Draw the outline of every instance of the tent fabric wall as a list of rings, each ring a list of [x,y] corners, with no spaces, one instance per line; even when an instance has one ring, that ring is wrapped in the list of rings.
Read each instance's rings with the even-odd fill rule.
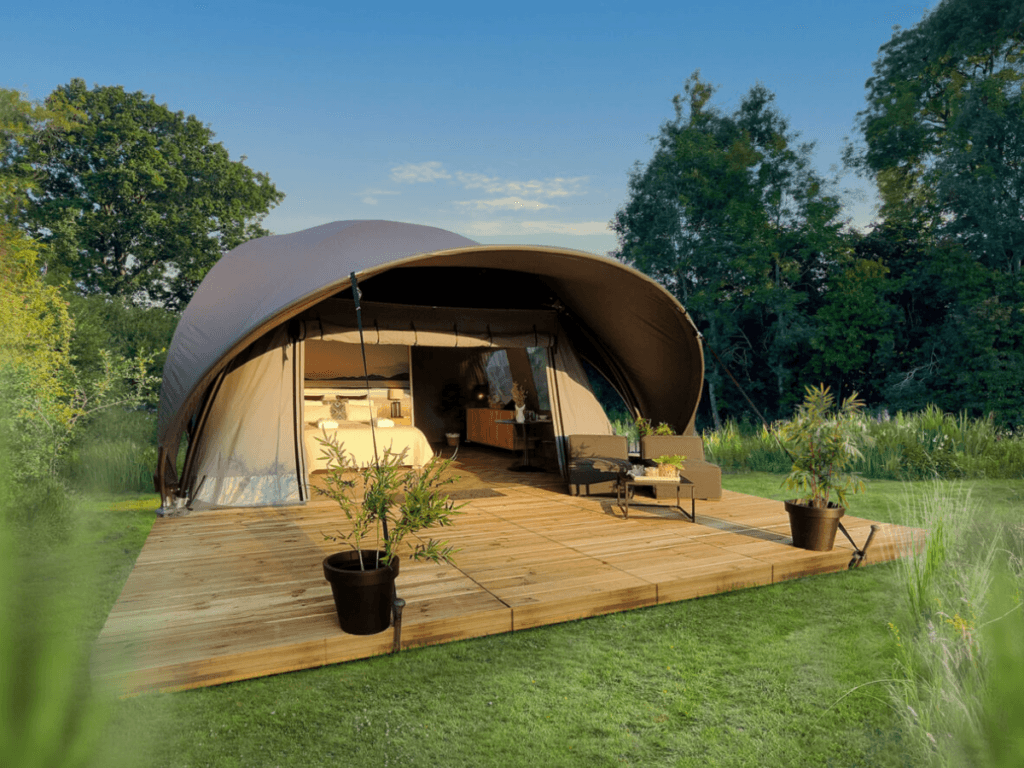
[[[296,440],[301,410],[302,345],[291,340],[283,325],[254,344],[236,360],[217,388],[205,418],[193,440],[194,449],[188,458],[183,484],[193,509],[221,506],[248,506],[301,503],[309,497],[302,451]]]
[[[595,396],[583,367],[573,349],[563,337],[558,345],[549,352],[548,379],[560,471],[565,475],[568,455],[568,436],[575,434],[613,434],[612,426],[600,403]]]

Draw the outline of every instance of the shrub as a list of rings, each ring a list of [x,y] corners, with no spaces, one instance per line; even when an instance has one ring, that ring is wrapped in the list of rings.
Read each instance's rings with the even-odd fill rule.
[[[1024,477],[1024,427],[1012,430],[997,426],[993,418],[973,419],[962,413],[957,416],[944,413],[933,405],[917,414],[898,413],[891,418],[886,411],[875,417],[864,417],[871,444],[862,448],[862,457],[851,464],[852,471],[866,478],[908,480],[939,478],[950,479],[1007,479]],[[706,432],[703,437],[708,460],[731,472],[761,471],[787,474],[791,469],[790,459],[778,444],[777,437],[781,424],[776,422],[770,429],[740,425],[730,420],[718,431]]]

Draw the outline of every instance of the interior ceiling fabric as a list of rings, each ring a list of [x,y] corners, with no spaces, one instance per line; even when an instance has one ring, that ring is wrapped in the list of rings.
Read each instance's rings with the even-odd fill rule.
[[[446,230],[421,225],[375,220],[354,220],[331,223],[287,235],[271,236],[248,241],[223,256],[206,275],[180,319],[169,349],[162,382],[158,418],[158,442],[162,456],[174,456],[185,427],[218,375],[239,353],[265,334],[351,286],[350,273],[356,274],[361,286],[377,276],[402,268],[414,279],[417,270],[434,268],[500,269],[537,276],[556,295],[564,313],[561,321],[569,333],[585,336],[604,359],[590,361],[614,382],[630,391],[621,394],[655,423],[664,421],[681,430],[691,423],[700,398],[704,368],[699,333],[681,305],[662,287],[640,272],[608,258],[574,250],[541,246],[483,245]],[[488,291],[487,285],[478,285],[475,291]],[[169,461],[157,469],[163,476]],[[429,296],[423,296],[423,305],[430,307]]]
[[[554,345],[557,331],[557,313],[552,310],[492,309],[430,307],[428,313],[420,306],[373,302],[361,302],[363,341],[366,345],[388,345],[450,347],[549,347]],[[332,298],[321,302],[301,315],[303,338],[359,344],[360,340],[354,300]]]

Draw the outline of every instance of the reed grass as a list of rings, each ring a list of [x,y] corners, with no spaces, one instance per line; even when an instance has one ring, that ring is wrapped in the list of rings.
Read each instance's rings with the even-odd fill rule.
[[[866,478],[903,480],[944,479],[1016,479],[1024,477],[1024,429],[1009,430],[998,426],[992,418],[980,419],[945,413],[933,405],[923,411],[911,414],[900,412],[891,417],[884,411],[874,417],[864,416],[872,443],[863,448],[863,457],[853,463],[852,471]],[[788,474],[791,462],[777,440],[780,422],[768,428],[743,425],[729,420],[721,430],[703,433],[706,457],[727,472],[759,471]]]
[[[143,493],[153,490],[153,474],[157,465],[156,428],[156,415],[149,412],[114,409],[92,424],[70,451],[63,475],[67,483],[76,490],[93,494],[114,493]],[[183,439],[179,452],[177,464],[180,476],[187,444]]]
[[[122,438],[104,442],[88,443],[77,451],[74,461],[69,468],[69,478],[76,488],[92,493],[127,492],[145,492],[153,489],[153,475],[157,462],[156,446],[140,444],[132,439]]]
[[[905,543],[907,555],[895,563],[903,610],[889,626],[896,649],[895,673],[887,685],[905,735],[904,742],[922,764],[941,766],[996,766],[1024,764],[1024,721],[1006,715],[1024,711],[1018,701],[1024,686],[1024,667],[1019,663],[1024,645],[1024,614],[1021,590],[1024,585],[1024,535],[1020,526],[997,521],[994,535],[993,526],[978,527],[975,523],[986,516],[962,482],[938,482],[908,486],[900,504],[905,521],[928,532],[926,544],[918,549],[909,538]]]

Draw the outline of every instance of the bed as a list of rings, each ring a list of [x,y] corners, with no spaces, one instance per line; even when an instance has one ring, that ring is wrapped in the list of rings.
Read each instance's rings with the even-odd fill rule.
[[[433,451],[424,434],[416,427],[405,425],[396,425],[391,420],[371,416],[370,405],[366,399],[348,399],[332,402],[325,400],[307,401],[305,409],[304,440],[307,471],[327,470],[327,459],[323,454],[323,447],[316,438],[323,438],[325,433],[334,438],[359,466],[368,466],[374,462],[374,444],[370,421],[374,417],[377,452],[381,457],[386,449],[398,454],[407,449],[404,465],[420,468],[434,456]]]
[[[322,427],[306,424],[304,434],[308,472],[327,469],[327,458],[323,456],[323,448],[316,438],[324,438],[324,432],[334,437],[347,454],[351,455],[359,466],[368,466],[374,462],[373,441],[370,424],[362,422],[340,421],[337,427]],[[426,464],[433,456],[433,451],[423,433],[417,427],[405,426],[379,427],[375,428],[378,453],[382,457],[385,449],[397,454],[408,447],[408,451],[404,464],[419,468]]]

